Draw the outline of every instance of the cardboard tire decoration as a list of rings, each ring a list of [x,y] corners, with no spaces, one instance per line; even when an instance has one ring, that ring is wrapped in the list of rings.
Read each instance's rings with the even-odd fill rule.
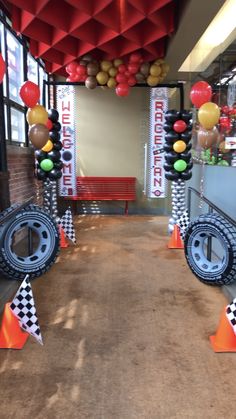
[[[7,222],[0,226],[0,272],[9,279],[18,280],[24,279],[25,275],[29,274],[31,279],[46,273],[55,261],[59,252],[59,233],[57,225],[50,216],[38,206],[31,204],[16,213]],[[29,256],[28,241],[28,230],[30,229],[32,233],[32,240],[31,253]],[[17,237],[22,241],[17,243]]]
[[[190,224],[186,232],[184,243],[185,252],[185,256],[188,264],[193,273],[197,276],[199,280],[209,285],[227,285],[236,279],[236,230],[231,224],[222,217],[216,214],[209,214],[207,215],[201,215]],[[206,247],[208,237],[212,237],[213,251],[215,248],[216,252],[212,254],[211,261],[207,260]]]

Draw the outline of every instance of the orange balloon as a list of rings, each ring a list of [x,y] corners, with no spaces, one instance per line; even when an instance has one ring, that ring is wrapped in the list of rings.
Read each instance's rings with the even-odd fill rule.
[[[49,139],[45,145],[42,149],[42,150],[46,152],[50,152],[52,150],[53,146],[53,144],[51,140]]]
[[[173,146],[174,151],[178,153],[181,153],[185,151],[186,147],[186,143],[184,141],[180,140],[178,141],[176,141]]]

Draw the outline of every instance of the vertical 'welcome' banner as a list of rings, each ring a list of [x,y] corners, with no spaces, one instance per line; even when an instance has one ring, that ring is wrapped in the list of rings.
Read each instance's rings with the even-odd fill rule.
[[[161,149],[164,145],[165,139],[165,133],[163,129],[164,122],[165,120],[164,116],[168,106],[168,88],[152,88],[150,95],[150,126],[149,137],[148,160],[148,176],[147,183],[148,181],[147,189],[149,198],[166,198],[166,185],[164,173],[164,153],[155,154],[155,150]]]
[[[56,94],[57,98],[57,109],[59,113],[60,117],[61,127],[61,141],[63,146],[61,152],[61,159],[63,163],[62,176],[60,179],[59,190],[60,196],[71,196],[76,195],[76,146],[75,123],[75,90],[73,86],[67,85],[69,86],[57,86]]]

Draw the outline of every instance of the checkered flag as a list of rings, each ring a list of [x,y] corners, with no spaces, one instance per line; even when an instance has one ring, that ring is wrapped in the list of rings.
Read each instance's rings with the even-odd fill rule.
[[[24,279],[19,288],[10,306],[11,309],[14,315],[18,320],[21,328],[31,335],[43,346],[42,338],[39,325],[32,291],[31,285],[29,281],[29,275],[26,275],[25,279]]]
[[[66,236],[75,244],[76,244],[76,239],[74,226],[72,217],[72,213],[70,208],[68,208],[65,213],[61,218],[59,222],[59,226],[60,224]]]
[[[235,334],[236,334],[236,297],[226,308],[226,316],[229,322],[232,327]]]
[[[187,208],[182,214],[180,217],[176,222],[180,229],[180,234],[182,239],[184,239],[185,233],[187,229],[190,222],[189,214]]]

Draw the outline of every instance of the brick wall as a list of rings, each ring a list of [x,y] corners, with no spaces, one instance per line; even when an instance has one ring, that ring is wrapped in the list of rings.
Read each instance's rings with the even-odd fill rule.
[[[42,203],[41,198],[39,201],[36,195],[42,196],[42,181],[37,181],[34,175],[34,151],[32,148],[9,145],[7,148],[7,156],[9,176],[10,200],[12,205],[17,202],[22,203],[27,200],[34,196],[34,202],[40,204]]]

